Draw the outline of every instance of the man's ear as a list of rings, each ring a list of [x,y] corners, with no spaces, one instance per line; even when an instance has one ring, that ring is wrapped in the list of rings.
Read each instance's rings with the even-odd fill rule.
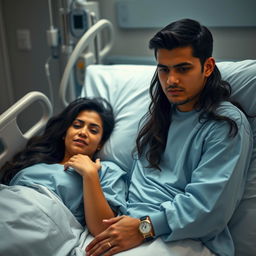
[[[215,59],[212,57],[210,57],[205,61],[204,66],[204,72],[206,77],[209,77],[212,73],[214,69],[215,65]]]

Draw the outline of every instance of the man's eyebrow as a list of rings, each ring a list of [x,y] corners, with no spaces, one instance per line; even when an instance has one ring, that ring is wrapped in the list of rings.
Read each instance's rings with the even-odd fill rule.
[[[168,66],[166,65],[161,64],[157,64],[157,67],[168,68]]]
[[[192,66],[192,63],[188,62],[181,62],[183,63],[179,63],[174,65],[164,65],[159,63],[158,65],[157,63],[157,67],[168,68],[173,68],[187,66]]]

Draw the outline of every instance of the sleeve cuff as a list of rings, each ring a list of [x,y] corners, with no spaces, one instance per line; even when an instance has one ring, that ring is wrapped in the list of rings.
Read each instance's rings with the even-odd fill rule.
[[[161,212],[154,213],[150,215],[149,216],[151,220],[154,229],[155,237],[157,237],[166,234],[170,234],[171,232],[171,230],[168,224],[167,219],[165,213],[161,211]]]

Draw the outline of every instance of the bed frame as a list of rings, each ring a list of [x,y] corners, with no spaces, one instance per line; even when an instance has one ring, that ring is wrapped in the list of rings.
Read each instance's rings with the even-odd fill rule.
[[[94,44],[97,46],[97,40],[99,40],[99,36],[102,32],[104,30],[108,31],[108,40],[103,47],[99,50],[96,46],[95,52],[87,52],[85,56],[86,61],[85,66],[92,64],[102,64],[104,59],[112,48],[114,40],[114,31],[112,23],[105,19],[101,19],[86,31],[86,32],[81,38],[76,45],[65,67],[64,71],[60,85],[60,89],[59,92],[61,101],[64,106],[67,106],[69,102],[67,99],[69,80],[72,71],[75,64],[77,60],[89,45]],[[73,100],[75,99],[71,99],[71,101]]]
[[[52,114],[52,106],[48,98],[42,93],[37,91],[34,91],[27,94],[19,100],[13,105],[3,113],[0,116],[0,141],[2,146],[2,150],[0,154],[0,167],[8,160],[18,151],[23,148],[29,139],[34,135],[39,133],[44,127],[49,118]],[[36,124],[23,134],[17,122],[17,119],[20,114],[31,106],[34,102],[39,102],[42,109],[42,115],[39,121],[36,122]]]

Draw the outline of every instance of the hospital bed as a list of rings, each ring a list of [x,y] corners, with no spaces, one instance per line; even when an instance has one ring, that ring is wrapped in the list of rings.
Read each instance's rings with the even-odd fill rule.
[[[108,160],[113,161],[129,173],[131,168],[132,160],[131,153],[133,149],[140,119],[145,113],[149,104],[149,99],[148,88],[155,70],[155,65],[93,65],[86,67],[86,75],[81,96],[90,96],[88,97],[100,96],[105,98],[112,104],[114,111],[116,123],[115,129],[109,140],[101,151],[99,157],[103,160]],[[31,92],[0,116],[0,139],[3,143],[4,149],[0,156],[0,163],[1,165],[15,153],[18,149],[24,145],[25,141],[44,126],[52,111],[47,97],[37,92]],[[234,239],[237,256],[256,256],[255,244],[256,240],[256,128],[256,119],[251,117],[250,122],[253,131],[254,139],[254,149],[244,196],[238,208],[232,218],[229,225]],[[232,85],[232,99],[239,102],[249,114],[256,114],[256,60],[246,60],[234,62],[218,62],[217,65],[220,70],[224,80],[227,80]],[[22,134],[17,126],[15,121],[17,116],[23,108],[27,106],[35,100],[40,100],[44,109],[42,117],[36,127],[31,129],[28,133]],[[150,247],[150,251],[154,250],[154,245],[150,244],[133,249],[119,255],[149,255],[147,246]],[[68,89],[68,71],[67,72],[61,83],[60,94],[64,105],[68,104],[66,97]],[[157,249],[159,255],[167,255],[168,247],[162,242],[158,240]],[[70,70],[76,59],[71,57],[72,62],[68,63],[67,71]],[[83,47],[86,47],[87,42],[83,42]],[[93,36],[98,34],[93,30]],[[162,249],[164,254],[160,254]],[[89,34],[85,35],[89,38]]]

